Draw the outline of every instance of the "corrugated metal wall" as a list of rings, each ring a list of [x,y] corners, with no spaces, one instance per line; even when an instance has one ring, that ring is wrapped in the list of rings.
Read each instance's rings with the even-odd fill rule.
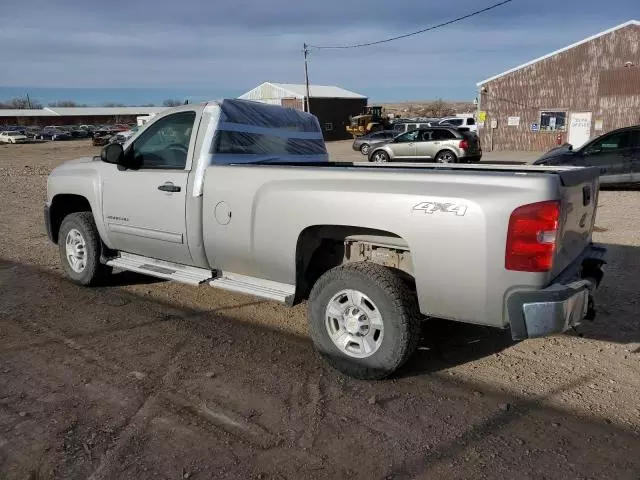
[[[484,150],[511,150],[547,150],[555,145],[558,133],[562,134],[562,141],[566,141],[568,132],[531,132],[531,124],[540,122],[541,111],[567,111],[567,124],[571,112],[592,112],[591,137],[628,125],[640,124],[640,25],[629,25],[484,84],[486,91],[480,95],[479,110],[487,112],[486,124],[479,130]],[[519,126],[508,126],[508,117],[519,117]],[[601,131],[595,131],[596,121],[603,126]],[[497,120],[497,128],[491,129],[491,120]],[[625,68],[625,62],[633,62],[634,66]]]

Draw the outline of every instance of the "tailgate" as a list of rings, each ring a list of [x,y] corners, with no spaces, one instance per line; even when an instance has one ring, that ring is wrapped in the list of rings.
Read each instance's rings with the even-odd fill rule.
[[[556,253],[552,275],[553,279],[573,262],[591,242],[591,237],[596,215],[599,185],[599,172],[597,168],[584,168],[559,173],[562,181],[561,216],[560,229],[556,246]]]

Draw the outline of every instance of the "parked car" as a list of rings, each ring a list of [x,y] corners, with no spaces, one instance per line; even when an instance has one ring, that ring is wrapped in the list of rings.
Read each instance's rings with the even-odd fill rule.
[[[352,147],[355,150],[360,151],[364,155],[368,155],[370,148],[386,142],[390,140],[398,134],[392,130],[385,130],[381,131],[372,133],[355,138]]]
[[[95,146],[102,146],[107,145],[114,136],[114,134],[109,132],[101,131],[99,132],[95,132],[92,137],[92,144]]]
[[[432,127],[414,130],[400,135],[389,142],[370,149],[369,161],[376,162],[401,161],[434,161],[440,163],[473,162],[479,162],[482,156],[482,152],[478,137],[470,132],[462,132],[453,127]]]
[[[58,166],[49,174],[44,217],[48,237],[56,243],[63,272],[72,282],[87,286],[101,282],[113,267],[194,285],[207,285],[293,305],[307,298],[310,336],[325,360],[340,371],[358,378],[384,378],[398,369],[419,346],[422,319],[429,316],[508,329],[516,340],[559,333],[594,315],[593,293],[602,278],[605,249],[590,243],[597,207],[598,171],[590,168],[474,165],[379,165],[330,162],[318,120],[310,114],[273,105],[237,100],[180,106],[160,113],[125,147],[112,143],[103,148],[98,162],[92,156]]]
[[[438,125],[449,125],[457,127],[467,127],[471,131],[477,132],[477,125],[475,119],[470,116],[468,117],[446,117],[441,119],[438,123]]]
[[[66,126],[61,129],[63,130],[70,134],[72,138],[77,139],[81,139],[90,137],[90,133],[86,130],[74,125],[70,126]]]
[[[11,144],[25,143],[29,140],[27,136],[22,134],[18,131],[2,131],[0,134],[0,143]]]
[[[421,122],[403,121],[400,122],[394,123],[392,128],[396,135],[398,135],[410,131],[420,128],[425,128],[433,126],[432,122]]]
[[[636,184],[640,183],[640,125],[636,125],[611,131],[588,142],[583,146],[575,150],[568,144],[552,149],[533,163],[537,165],[563,165],[593,167],[598,168],[600,173],[600,181],[602,185],[613,185]]]
[[[69,132],[67,132],[57,127],[46,126],[48,127],[43,128],[40,134],[40,139],[47,140],[55,141],[66,140],[70,140],[72,137]]]
[[[124,144],[138,131],[140,127],[134,125],[130,130],[119,132],[114,135],[109,139],[109,143],[117,143]]]

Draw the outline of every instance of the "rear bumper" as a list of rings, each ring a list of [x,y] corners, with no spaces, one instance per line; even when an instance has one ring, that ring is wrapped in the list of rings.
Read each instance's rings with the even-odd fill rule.
[[[604,257],[607,249],[591,244],[578,259],[549,286],[541,290],[524,292],[515,292],[508,298],[507,305],[510,320],[512,336],[516,340],[540,337],[563,332],[578,324],[584,319],[592,320],[595,316],[595,309],[593,299],[593,294],[603,277],[602,266],[605,262]]]

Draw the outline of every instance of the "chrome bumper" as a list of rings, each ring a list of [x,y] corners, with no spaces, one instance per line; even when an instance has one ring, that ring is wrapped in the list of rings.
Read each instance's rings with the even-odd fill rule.
[[[606,251],[603,247],[591,245],[574,264],[572,268],[560,275],[553,284],[546,288],[538,291],[514,293],[508,300],[508,305],[513,339],[517,340],[540,337],[562,332],[577,325],[584,319],[594,320],[596,313],[592,294],[597,288],[603,276],[602,266],[605,262],[604,257]]]

